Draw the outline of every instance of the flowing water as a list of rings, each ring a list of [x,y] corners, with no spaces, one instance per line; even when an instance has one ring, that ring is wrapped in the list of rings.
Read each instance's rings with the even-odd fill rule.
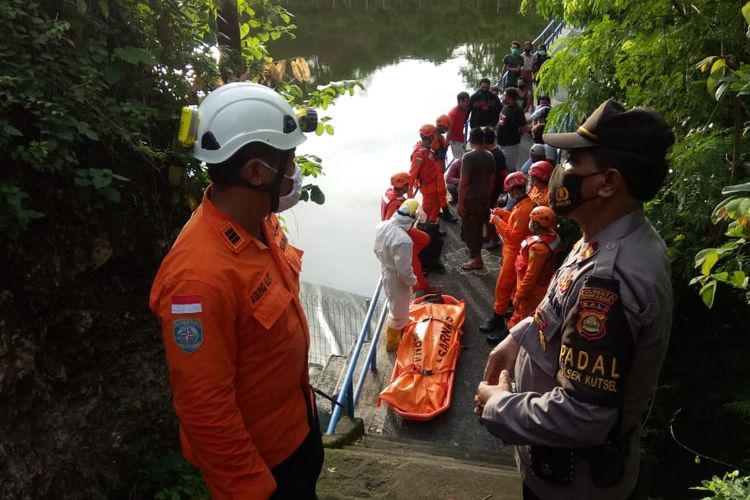
[[[291,242],[305,251],[302,280],[362,295],[371,295],[379,275],[379,266],[372,251],[375,225],[380,221],[380,196],[388,187],[390,175],[399,171],[408,171],[410,154],[422,123],[434,123],[435,118],[455,106],[456,94],[461,91],[472,92],[482,76],[498,81],[503,58],[512,40],[532,40],[545,25],[545,21],[532,14],[518,14],[519,0],[438,1],[406,0],[308,0],[287,2],[285,6],[295,17],[297,39],[274,42],[269,48],[276,59],[301,56],[310,61],[315,79],[321,83],[345,79],[359,79],[366,85],[366,91],[339,98],[336,105],[321,113],[332,117],[335,135],[318,137],[313,134],[297,153],[313,153],[323,159],[325,175],[315,180],[327,196],[325,204],[301,203],[285,215]]]

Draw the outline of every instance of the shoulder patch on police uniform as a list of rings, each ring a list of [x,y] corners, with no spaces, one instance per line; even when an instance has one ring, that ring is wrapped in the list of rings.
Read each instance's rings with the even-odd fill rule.
[[[588,275],[576,297],[576,302],[570,307],[565,315],[559,359],[558,382],[575,398],[584,402],[606,406],[617,406],[621,400],[625,381],[632,365],[634,347],[620,295],[619,282],[614,279]]]
[[[188,354],[194,353],[201,347],[203,340],[202,321],[199,319],[179,319],[173,321],[173,336],[175,343],[179,349]]]
[[[600,339],[606,335],[606,321],[610,310],[615,303],[619,298],[619,294],[612,290],[598,287],[584,286],[579,293],[579,319],[576,326],[578,334],[591,341]]]

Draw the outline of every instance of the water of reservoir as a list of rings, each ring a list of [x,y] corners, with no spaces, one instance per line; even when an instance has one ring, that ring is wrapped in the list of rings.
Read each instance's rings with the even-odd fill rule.
[[[323,159],[324,175],[315,181],[326,194],[326,204],[301,203],[285,215],[291,241],[305,252],[302,280],[362,295],[370,295],[377,283],[379,266],[372,251],[374,228],[379,221],[380,195],[388,188],[390,175],[399,171],[408,171],[410,154],[422,123],[434,123],[435,118],[455,107],[455,95],[461,91],[472,92],[482,76],[497,82],[502,61],[512,40],[532,40],[545,25],[545,21],[532,14],[520,15],[518,0],[446,0],[442,1],[402,0],[307,0],[285,2],[298,27],[296,39],[279,41],[269,47],[276,59],[301,56],[310,61],[317,83],[348,79],[361,79],[367,91],[339,98],[336,105],[321,113],[332,117],[335,135],[312,136],[297,152],[315,154]]]

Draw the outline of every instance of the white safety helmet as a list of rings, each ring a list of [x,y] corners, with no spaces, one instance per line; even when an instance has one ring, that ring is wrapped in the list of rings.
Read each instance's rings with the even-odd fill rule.
[[[237,82],[224,85],[207,95],[198,108],[198,121],[193,150],[194,157],[209,164],[217,164],[227,160],[244,145],[253,142],[261,142],[279,150],[289,150],[302,144],[306,139],[303,128],[310,128],[310,121],[317,122],[317,115],[313,120],[314,111],[308,110],[305,127],[300,127],[300,121],[287,101],[278,93],[266,86],[247,82]]]

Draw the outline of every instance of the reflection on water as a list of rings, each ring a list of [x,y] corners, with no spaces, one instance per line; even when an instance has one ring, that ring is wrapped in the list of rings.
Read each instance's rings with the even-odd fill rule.
[[[295,40],[284,39],[273,43],[269,48],[277,59],[300,55],[307,58],[314,64],[319,82],[355,78],[365,78],[378,68],[406,59],[417,59],[439,64],[451,58],[458,46],[466,46],[466,65],[461,70],[462,76],[473,87],[483,75],[498,80],[503,56],[507,53],[512,40],[531,40],[544,27],[545,22],[533,13],[522,15],[518,14],[519,0],[353,0],[289,0],[283,3],[295,17],[293,22],[298,26]]]
[[[351,8],[346,0],[328,0],[307,0],[286,2],[298,26],[296,39],[277,42],[269,47],[277,59],[301,55],[311,61],[318,82],[356,78],[363,80],[368,90],[351,97],[343,97],[327,112],[336,128],[334,136],[312,137],[297,151],[301,153],[315,153],[324,159],[325,175],[316,180],[328,198],[324,206],[301,203],[285,216],[292,243],[305,250],[302,280],[365,295],[371,293],[380,274],[372,249],[374,227],[379,221],[379,197],[387,187],[390,174],[409,169],[409,158],[420,125],[429,122],[455,105],[455,95],[462,90],[471,91],[481,76],[499,79],[499,68],[511,41],[531,39],[544,27],[544,21],[536,17],[518,15],[518,0],[498,2],[487,0],[429,2],[425,0],[370,0],[353,0]]]

